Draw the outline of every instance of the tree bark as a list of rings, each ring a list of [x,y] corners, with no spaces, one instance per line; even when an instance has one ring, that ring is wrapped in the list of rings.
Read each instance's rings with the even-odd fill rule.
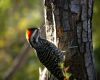
[[[70,68],[69,70],[74,78],[74,79],[79,80],[96,80],[96,76],[95,71],[93,59],[93,52],[92,35],[92,23],[93,5],[93,0],[45,0],[44,3],[45,7],[44,9],[45,19],[45,23],[46,39],[52,42],[62,50],[66,56],[65,65],[65,67],[70,66]],[[50,80],[55,80],[55,78],[53,77],[48,77],[52,79],[47,79]]]

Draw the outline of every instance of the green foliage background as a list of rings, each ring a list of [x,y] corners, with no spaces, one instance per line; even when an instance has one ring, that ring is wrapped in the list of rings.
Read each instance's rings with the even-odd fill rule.
[[[30,26],[31,25],[40,26],[42,21],[42,17],[44,17],[40,14],[42,10],[41,5],[41,1],[43,0],[0,0],[0,80],[3,80],[3,77],[5,73],[9,68],[12,64],[16,56],[19,55],[20,52],[26,41],[25,36],[25,32],[26,28]],[[40,63],[36,57],[36,56],[32,50],[31,48],[23,64],[12,77],[12,80],[38,80],[38,69],[41,64]],[[93,40],[94,52],[96,67],[97,72],[98,80],[100,80],[99,76],[100,74],[100,34],[100,19],[100,0],[95,0],[94,8],[93,21]]]
[[[98,80],[100,80],[100,26],[99,28],[100,24],[100,19],[99,21],[100,17],[100,0],[94,0],[94,8],[93,21],[93,40],[94,52],[95,62],[97,75]]]

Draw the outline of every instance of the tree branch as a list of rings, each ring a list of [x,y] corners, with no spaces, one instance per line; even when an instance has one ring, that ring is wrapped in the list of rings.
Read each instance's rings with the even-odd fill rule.
[[[25,58],[26,57],[29,50],[29,46],[28,43],[25,43],[21,50],[19,54],[15,59],[13,62],[12,66],[6,71],[3,78],[5,79],[3,80],[10,80],[12,76],[18,69],[22,64]]]

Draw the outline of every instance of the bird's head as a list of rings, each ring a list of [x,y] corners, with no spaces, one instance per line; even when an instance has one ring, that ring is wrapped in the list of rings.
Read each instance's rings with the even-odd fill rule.
[[[37,46],[39,35],[39,29],[37,28],[28,28],[26,31],[26,38],[28,42],[29,42],[31,46],[35,48]]]

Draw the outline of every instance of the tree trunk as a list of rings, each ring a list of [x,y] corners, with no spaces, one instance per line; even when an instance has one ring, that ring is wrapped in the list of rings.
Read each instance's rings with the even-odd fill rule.
[[[45,19],[45,23],[46,39],[52,42],[59,48],[63,51],[66,56],[65,65],[65,67],[70,66],[69,72],[70,71],[71,73],[73,78],[77,80],[96,80],[95,71],[94,67],[93,58],[92,53],[93,55],[92,34],[92,22],[93,4],[93,0],[45,0],[44,3],[45,6],[44,11]],[[44,79],[47,80],[55,80],[55,78],[53,77],[49,77],[49,79]]]

